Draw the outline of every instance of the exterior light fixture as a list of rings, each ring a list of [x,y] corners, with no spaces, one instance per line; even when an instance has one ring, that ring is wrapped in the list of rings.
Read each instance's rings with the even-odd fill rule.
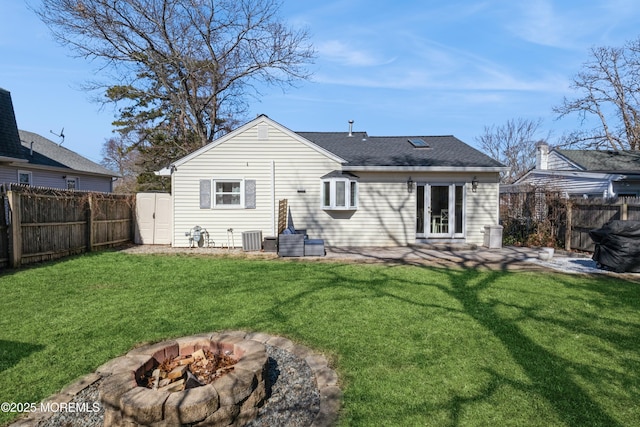
[[[478,187],[478,180],[476,176],[474,176],[471,182],[472,186],[472,192],[476,192]]]
[[[410,176],[407,181],[407,189],[408,193],[412,193],[413,191],[414,182]]]

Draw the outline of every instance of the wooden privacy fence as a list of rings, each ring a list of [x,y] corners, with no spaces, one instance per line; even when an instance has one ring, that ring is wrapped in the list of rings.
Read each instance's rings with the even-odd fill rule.
[[[614,200],[599,199],[577,199],[571,200],[566,204],[567,214],[566,212],[567,222],[565,236],[565,248],[568,250],[574,249],[592,252],[595,249],[595,245],[589,235],[589,230],[600,228],[609,221],[614,220],[629,220],[640,221],[640,198],[622,198]]]
[[[3,201],[0,211],[3,219],[0,229],[0,266],[17,266],[54,259],[133,241],[135,212],[133,196],[58,190],[9,185],[0,190]]]
[[[543,246],[553,241],[558,247],[563,247],[567,250],[594,251],[595,245],[588,234],[590,230],[601,228],[605,224],[612,220],[631,220],[640,221],[640,198],[618,198],[614,199],[596,198],[583,199],[573,198],[569,199],[562,197],[559,193],[539,191],[510,193],[501,194],[500,209],[500,219],[503,224],[516,225],[513,229],[522,241],[518,243],[530,244],[538,238],[537,244]]]

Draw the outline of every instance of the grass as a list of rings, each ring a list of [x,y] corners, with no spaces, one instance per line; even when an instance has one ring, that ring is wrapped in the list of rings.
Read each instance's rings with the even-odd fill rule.
[[[185,255],[131,255],[106,251],[0,275],[0,402],[38,402],[113,357],[123,354],[137,343],[224,329],[241,329],[282,335],[327,354],[340,375],[344,397],[341,425],[436,426],[640,426],[640,284],[619,279],[549,273],[484,271],[420,267],[190,257]],[[0,413],[0,426],[16,414]]]

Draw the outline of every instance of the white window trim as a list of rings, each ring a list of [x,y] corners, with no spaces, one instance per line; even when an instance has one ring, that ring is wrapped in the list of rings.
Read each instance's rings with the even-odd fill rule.
[[[245,184],[244,179],[240,178],[222,178],[218,179],[214,178],[212,181],[211,197],[212,209],[245,209]],[[231,205],[229,204],[217,204],[217,198],[218,192],[216,191],[217,187],[216,183],[234,183],[239,181],[240,185],[240,203]],[[227,194],[231,194],[231,193],[225,193]],[[220,193],[221,194],[226,194],[224,193]]]
[[[417,184],[425,187],[425,191],[424,195],[425,201],[425,221],[428,217],[426,211],[431,209],[430,202],[432,186],[444,186],[448,187],[448,194],[449,220],[449,232],[445,233],[435,233],[431,232],[430,224],[425,222],[423,233],[416,233],[417,237],[453,238],[457,239],[466,237],[467,223],[468,219],[467,210],[469,193],[467,183],[461,182],[444,182],[440,183],[418,182]],[[462,232],[455,232],[455,224],[457,217],[455,207],[455,194],[456,188],[462,188],[462,206],[461,208]]]
[[[25,185],[32,186],[33,184],[33,179],[32,172],[30,171],[18,170],[17,175],[17,180],[18,184],[23,184],[20,179],[21,175],[27,175],[29,178],[29,182]]]
[[[323,210],[357,210],[358,208],[359,184],[357,180],[345,178],[327,178],[321,180],[321,206]],[[339,206],[336,204],[337,194],[336,188],[338,182],[344,182],[345,186],[345,206]],[[325,196],[324,191],[325,183],[330,183],[330,201],[329,205],[325,205]],[[352,198],[351,187],[352,183],[355,183],[355,204],[351,205]]]

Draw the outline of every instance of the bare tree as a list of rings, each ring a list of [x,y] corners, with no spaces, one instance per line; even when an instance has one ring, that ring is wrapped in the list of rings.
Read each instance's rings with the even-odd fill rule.
[[[99,61],[105,71],[110,70],[117,84],[93,84],[93,88],[108,87],[107,101],[124,102],[117,124],[123,132],[135,132],[144,138],[145,130],[169,128],[177,144],[196,136],[200,145],[206,144],[225,131],[247,111],[247,95],[258,95],[261,84],[289,87],[310,76],[305,67],[316,57],[306,30],[294,30],[285,25],[278,15],[280,4],[278,0],[44,0],[36,12],[61,44],[71,47],[78,56]]]
[[[111,138],[105,141],[102,150],[103,159],[101,162],[102,165],[118,173],[120,177],[115,183],[114,191],[120,193],[132,193],[136,191],[136,183],[138,174],[142,171],[139,162],[139,153],[137,149],[125,141],[124,137],[120,136]]]
[[[489,127],[485,126],[483,135],[475,138],[483,151],[493,158],[510,167],[509,171],[501,174],[501,182],[511,184],[535,166],[536,146],[538,142],[548,140],[549,134],[544,138],[538,137],[542,123],[542,119],[534,120],[519,118],[509,120],[503,125],[499,126],[493,125]]]
[[[595,128],[577,131],[565,137],[565,143],[578,144],[586,148],[621,150],[640,150],[640,38],[621,47],[595,47],[590,50],[590,59],[583,65],[583,69],[574,77],[572,88],[581,94],[575,99],[564,98],[563,104],[553,109],[561,117],[574,113],[578,114],[584,123],[589,118],[594,117],[598,124]]]

